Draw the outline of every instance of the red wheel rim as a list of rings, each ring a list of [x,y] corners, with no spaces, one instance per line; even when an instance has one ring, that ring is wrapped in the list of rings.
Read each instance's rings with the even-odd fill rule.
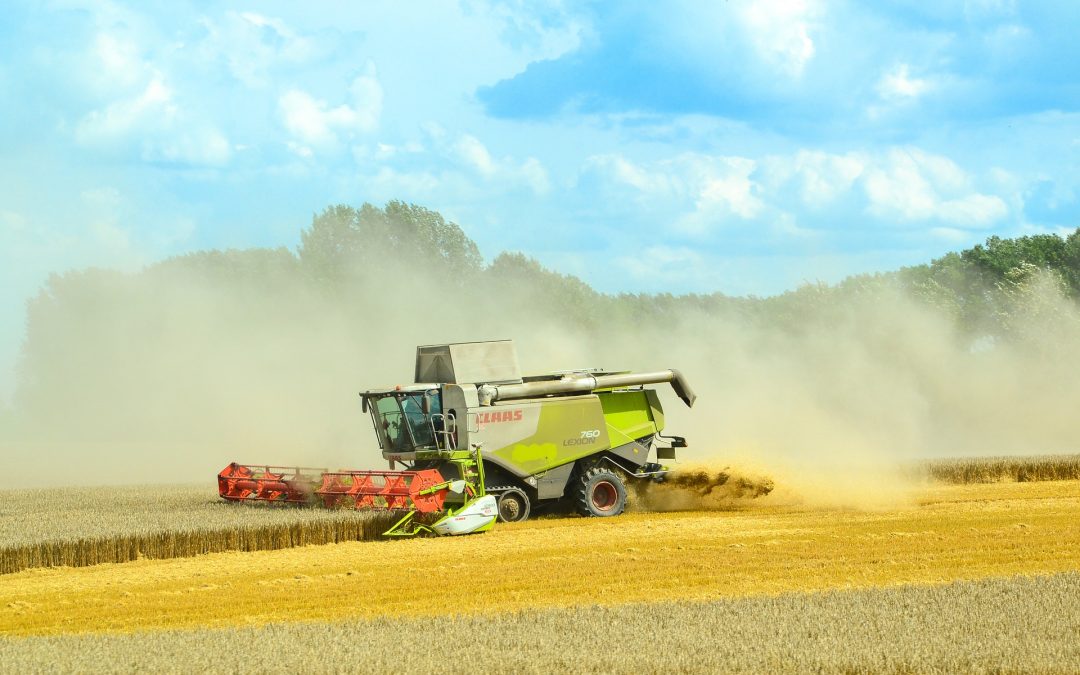
[[[618,493],[614,485],[607,481],[601,481],[594,485],[591,496],[591,501],[594,508],[599,511],[607,511],[612,509],[618,501]]]

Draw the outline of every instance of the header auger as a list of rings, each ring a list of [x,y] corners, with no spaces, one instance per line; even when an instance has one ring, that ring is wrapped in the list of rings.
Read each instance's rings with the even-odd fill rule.
[[[329,471],[322,469],[231,464],[218,474],[219,496],[230,501],[254,500],[297,505],[320,505],[326,508],[343,508],[395,511],[405,514],[383,535],[388,536],[411,536],[426,532],[438,534],[462,534],[489,530],[497,515],[496,498],[485,494],[481,459],[477,451],[453,453],[446,460],[458,466],[461,478],[447,480],[437,468],[408,471],[352,470]],[[427,516],[431,514],[444,514],[429,525],[414,520],[417,515]]]
[[[371,415],[388,470],[329,470],[300,467],[230,464],[218,475],[219,495],[230,502],[250,500],[340,508],[387,510],[403,514],[385,535],[462,534],[490,530],[495,520],[521,521],[537,510],[568,501],[584,516],[618,516],[625,508],[628,484],[662,480],[670,468],[660,462],[675,460],[675,449],[687,446],[683,437],[663,435],[664,417],[657,392],[643,385],[669,382],[680,399],[691,407],[696,397],[678,370],[642,373],[610,372],[588,369],[522,378],[511,340],[418,347],[414,383],[362,392],[363,409]]]

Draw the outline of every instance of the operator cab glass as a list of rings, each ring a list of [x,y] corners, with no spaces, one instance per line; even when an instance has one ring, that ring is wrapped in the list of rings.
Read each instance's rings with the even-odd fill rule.
[[[442,422],[440,397],[437,392],[400,392],[386,395],[377,399],[372,411],[381,444],[385,452],[411,452],[421,448],[436,448],[434,423],[438,424]],[[427,410],[425,412],[425,397]]]

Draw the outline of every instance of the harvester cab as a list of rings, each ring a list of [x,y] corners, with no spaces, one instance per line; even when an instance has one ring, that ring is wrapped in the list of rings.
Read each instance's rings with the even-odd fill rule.
[[[509,522],[527,519],[533,511],[567,503],[585,516],[616,516],[625,509],[628,489],[645,481],[662,481],[684,438],[664,435],[664,414],[657,392],[644,385],[668,382],[685,405],[692,406],[696,397],[678,370],[637,373],[589,369],[528,376],[521,374],[512,340],[418,346],[413,383],[362,392],[363,410],[370,414],[388,471],[325,471],[231,464],[218,476],[221,496],[235,501],[253,499],[299,503],[321,500],[328,507],[382,508],[407,512],[387,535],[455,534],[487,530],[496,518]]]

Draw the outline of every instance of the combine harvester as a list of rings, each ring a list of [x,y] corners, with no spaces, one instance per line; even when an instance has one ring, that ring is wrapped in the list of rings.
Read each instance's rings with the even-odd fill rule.
[[[625,506],[629,481],[661,481],[670,468],[660,463],[675,460],[675,448],[687,446],[684,438],[663,435],[664,415],[657,393],[643,385],[669,382],[685,405],[692,406],[696,397],[677,370],[640,373],[587,370],[521,377],[513,341],[506,340],[417,347],[414,384],[361,392],[364,412],[370,412],[388,470],[339,470],[231,464],[218,475],[219,495],[229,501],[257,500],[294,504],[321,504],[328,508],[378,509],[403,512],[403,516],[384,534],[392,536],[463,534],[489,530],[496,519],[507,522],[526,520],[534,509],[569,501],[582,515],[603,517],[621,514]]]

